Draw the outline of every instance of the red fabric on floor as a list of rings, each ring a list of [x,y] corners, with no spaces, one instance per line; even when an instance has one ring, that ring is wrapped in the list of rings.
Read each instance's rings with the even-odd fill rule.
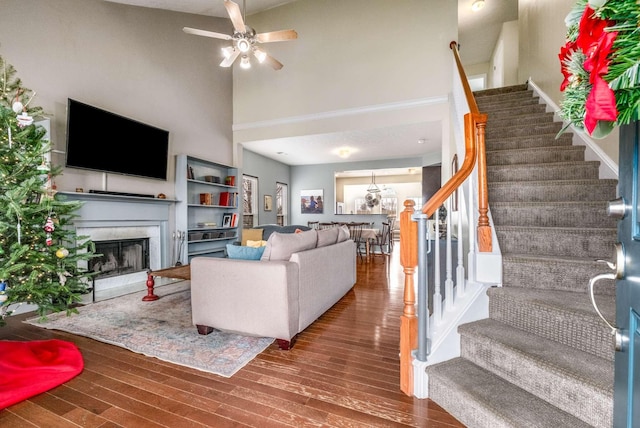
[[[38,341],[0,341],[0,409],[4,408],[53,388],[71,379],[83,371],[84,364],[82,356],[75,344],[61,340],[53,339]]]

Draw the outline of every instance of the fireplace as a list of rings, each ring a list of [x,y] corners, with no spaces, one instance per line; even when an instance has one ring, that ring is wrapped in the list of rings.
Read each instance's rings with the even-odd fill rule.
[[[94,241],[96,249],[96,254],[102,254],[102,256],[89,260],[89,271],[97,273],[95,278],[98,279],[134,273],[142,271],[147,271],[150,267],[149,244],[149,238],[138,238],[136,239],[123,239],[100,241]]]

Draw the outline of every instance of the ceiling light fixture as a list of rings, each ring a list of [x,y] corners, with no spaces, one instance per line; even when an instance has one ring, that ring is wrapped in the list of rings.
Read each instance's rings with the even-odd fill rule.
[[[426,143],[426,139],[421,138],[423,139],[418,139],[418,144],[424,144]]]
[[[251,64],[248,56],[247,55],[243,55],[241,58],[240,67],[244,69],[249,69],[251,68]]]
[[[485,0],[476,0],[472,3],[471,8],[475,13],[475,11],[479,11],[481,9],[485,6]]]
[[[343,158],[347,158],[350,156],[351,152],[350,152],[349,148],[341,148],[343,149],[339,149],[338,154],[339,157]]]

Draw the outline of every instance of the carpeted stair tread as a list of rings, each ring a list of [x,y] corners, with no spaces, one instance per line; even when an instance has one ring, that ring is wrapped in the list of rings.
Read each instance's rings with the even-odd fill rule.
[[[542,163],[584,161],[585,146],[549,146],[543,147],[524,148],[508,150],[491,150],[486,152],[487,160],[487,165],[533,164]]]
[[[583,161],[577,162],[557,162],[550,164],[546,163],[530,164],[502,165],[487,165],[487,180],[492,183],[503,181],[528,181],[561,180],[597,179],[599,172],[599,161]]]
[[[497,88],[493,88],[480,90],[473,92],[475,98],[480,98],[488,96],[503,94],[515,92],[528,91],[528,86],[525,82],[524,84],[511,85]]]
[[[489,299],[489,317],[512,326],[608,360],[612,360],[614,352],[611,331],[597,315],[587,294],[563,291],[512,287],[492,287],[487,292]],[[596,295],[596,301],[603,316],[609,320],[615,320],[615,297],[608,295]]]
[[[560,147],[558,146],[568,147],[572,146],[572,139],[563,137],[556,139],[553,135],[547,134],[537,134],[535,135],[528,135],[512,137],[507,137],[486,141],[486,150],[492,151],[522,149],[538,147]]]
[[[608,271],[608,266],[591,258],[576,258],[564,256],[537,256],[529,254],[504,254],[503,259],[503,287],[520,287],[524,288],[533,287],[540,289],[565,291],[581,293],[588,293],[588,284],[590,279],[597,275]],[[616,289],[614,280],[605,279],[597,282],[594,289],[596,294],[603,294],[614,296]]]
[[[465,425],[475,428],[529,428],[590,427],[586,423],[538,398],[533,395],[463,358],[457,358],[428,367],[430,398],[444,408]]]
[[[505,116],[497,115],[493,113],[488,114],[487,123],[487,127],[495,131],[502,128],[511,128],[517,126],[527,126],[533,124],[550,124],[554,122],[554,117],[553,113],[539,112],[538,113],[517,115],[518,114],[512,114],[506,121]]]
[[[568,227],[496,226],[495,231],[503,254],[516,253],[526,253],[539,255],[560,256],[603,258],[607,257],[611,254],[617,235],[617,229],[605,228],[572,228]]]
[[[593,179],[557,180],[553,181],[545,180],[538,180],[511,182],[489,182],[488,186],[490,203],[496,202],[519,201],[540,201],[601,200],[613,200],[616,196],[617,180],[611,179]]]
[[[612,422],[613,375],[613,362],[529,333],[492,319],[485,319],[460,326],[458,330],[461,336],[462,357],[520,387],[555,406],[595,426],[609,427]],[[592,403],[587,407],[582,406],[586,402]]]
[[[504,138],[505,137],[516,136],[558,133],[562,128],[562,123],[558,122],[546,122],[542,123],[532,123],[528,126],[517,125],[503,126],[488,126],[485,132],[485,137],[487,141]]]
[[[514,202],[491,202],[490,207],[494,224],[500,226],[579,227],[594,227],[617,228],[617,220],[607,216],[608,201],[558,201],[548,202],[544,201],[528,202]]]
[[[522,105],[516,106],[512,106],[509,108],[498,108],[494,109],[487,113],[489,121],[502,120],[508,120],[512,117],[518,117],[516,116],[549,113],[554,114],[546,111],[546,105],[538,103],[533,103],[531,104]]]

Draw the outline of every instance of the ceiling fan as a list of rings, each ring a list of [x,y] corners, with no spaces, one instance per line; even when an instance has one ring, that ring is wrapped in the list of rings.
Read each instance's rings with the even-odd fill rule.
[[[239,56],[241,68],[251,68],[250,57],[251,53],[257,58],[260,63],[266,63],[276,70],[280,70],[284,65],[258,47],[256,44],[291,40],[297,38],[297,32],[294,30],[282,30],[256,34],[255,30],[245,24],[245,20],[238,4],[230,0],[224,0],[224,4],[233,25],[234,31],[232,35],[228,35],[220,33],[186,27],[183,28],[183,31],[190,34],[227,40],[232,40],[232,45],[222,48],[224,58],[220,65],[222,67],[230,67]]]

